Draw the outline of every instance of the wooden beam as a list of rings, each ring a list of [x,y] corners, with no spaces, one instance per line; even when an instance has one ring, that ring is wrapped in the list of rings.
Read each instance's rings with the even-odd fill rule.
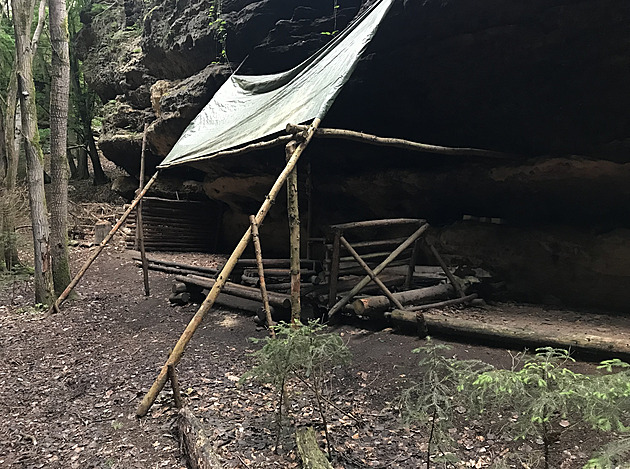
[[[450,156],[471,156],[484,158],[503,159],[517,159],[517,155],[490,150],[462,147],[449,147],[420,143],[408,140],[396,138],[386,138],[360,132],[339,129],[321,128],[316,131],[315,136],[321,138],[340,138],[380,146],[386,146],[427,153],[431,153]],[[296,134],[305,130],[306,126],[295,125],[287,128],[287,133]]]
[[[211,309],[237,262],[251,240],[251,227],[248,228],[221,271],[206,298],[185,329],[148,393],[144,397],[135,414],[140,417],[146,415],[151,406],[166,383],[169,364],[175,364],[179,362],[187,345],[207,312]],[[262,204],[256,216],[256,224],[261,224],[275,201],[277,196],[289,175],[297,163],[302,153],[311,141],[314,132],[321,120],[317,117],[310,125],[306,138],[295,150]]]

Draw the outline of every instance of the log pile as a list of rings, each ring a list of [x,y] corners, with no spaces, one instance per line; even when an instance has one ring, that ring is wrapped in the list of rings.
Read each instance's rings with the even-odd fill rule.
[[[144,242],[146,251],[211,252],[216,249],[222,213],[222,207],[216,203],[180,200],[172,200],[153,197],[145,197],[142,207],[142,214],[144,233]],[[131,249],[135,248],[136,234],[136,221],[134,216],[127,224],[127,236],[126,240],[127,248]]]
[[[364,319],[388,320],[404,331],[423,323],[423,311],[435,308],[467,304],[476,299],[476,294],[470,291],[470,284],[456,277],[434,248],[427,245],[425,251],[433,254],[437,266],[415,265],[422,234],[427,226],[423,219],[397,219],[353,223],[335,226],[337,231],[328,244],[328,255],[324,263],[302,259],[299,272],[302,319],[326,318],[333,300],[339,305],[341,298],[350,298],[337,310]],[[261,325],[269,322],[263,306],[260,286],[261,278],[256,259],[239,259],[216,301],[219,305],[252,313]],[[169,301],[175,305],[201,302],[216,283],[217,269],[164,260],[154,256],[148,256],[149,269],[176,275]],[[261,259],[265,285],[272,321],[288,320],[291,309],[291,272],[289,259]],[[343,231],[351,231],[359,228],[373,232],[384,228],[387,236],[380,239],[369,238],[349,243],[343,235]],[[139,263],[139,254],[132,254],[133,258]]]

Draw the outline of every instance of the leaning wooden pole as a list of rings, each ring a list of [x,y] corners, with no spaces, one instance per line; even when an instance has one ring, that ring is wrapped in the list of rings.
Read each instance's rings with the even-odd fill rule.
[[[252,234],[252,241],[253,241],[259,277],[259,288],[260,288],[264,311],[266,316],[266,321],[270,331],[270,335],[275,338],[274,322],[273,321],[269,302],[269,298],[266,286],[262,253],[261,245],[259,237],[258,225],[256,222],[254,215],[250,215],[250,223]]]
[[[48,312],[48,314],[58,311],[60,306],[64,302],[94,261],[97,258],[114,235],[120,228],[130,214],[136,207],[140,201],[158,178],[159,171],[157,171],[138,194],[131,204],[108,234],[99,245],[92,255],[88,258],[82,267],[70,283],[58,298]]]
[[[142,212],[143,204],[142,199],[140,199],[136,211],[136,234],[141,258],[145,296],[150,296],[150,291],[148,270],[148,261],[146,255],[144,240],[144,233]],[[138,193],[142,191],[144,185],[145,169],[145,154],[146,150],[147,128],[148,126],[145,122],[142,143],[140,164],[139,185]]]
[[[152,386],[143,399],[136,412],[137,416],[142,417],[147,413],[167,381],[168,365],[178,363],[181,359],[184,350],[206,313],[210,310],[243,252],[249,243],[252,234],[250,225],[218,276],[212,288],[196,313],[191,320],[179,339],[166,362]],[[315,130],[320,122],[320,118],[315,118],[309,127],[304,140],[295,150],[261,206],[255,218],[256,223],[260,225],[265,218],[285,182],[298,161],[300,156],[311,140]]]
[[[287,181],[287,208],[290,236],[290,268],[291,302],[291,324],[294,328],[301,324],[300,281],[300,222],[298,200],[298,182],[297,165],[289,175]],[[297,143],[294,141],[290,141],[285,148],[287,160],[291,157]]]

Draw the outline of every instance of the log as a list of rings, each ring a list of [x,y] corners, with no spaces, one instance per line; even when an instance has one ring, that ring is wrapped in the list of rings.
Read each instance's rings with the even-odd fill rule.
[[[406,309],[410,311],[422,311],[435,308],[439,308],[472,302],[473,300],[477,298],[478,294],[473,294],[450,300],[446,300],[441,302],[426,304],[424,305],[414,306]]]
[[[231,295],[260,302],[261,298],[259,289],[246,286],[230,282],[225,282],[222,291]],[[176,276],[175,280],[183,283],[195,285],[203,288],[212,289],[216,283],[216,280],[193,275]],[[291,305],[289,295],[272,292],[268,292],[268,296],[270,305],[281,308],[289,309]]]
[[[164,260],[156,257],[151,256],[147,256],[147,258],[150,263],[162,265],[176,268],[180,268],[195,271],[214,276],[218,273],[218,269],[207,267],[191,265],[177,262]],[[140,257],[139,253],[132,253],[132,259],[136,260],[140,260]]]
[[[525,329],[493,324],[483,323],[478,320],[470,320],[453,317],[446,318],[437,314],[425,313],[425,318],[431,334],[440,334],[452,336],[462,336],[468,339],[497,342],[507,344],[511,347],[519,345],[533,348],[547,346],[558,348],[569,349],[576,352],[603,355],[607,357],[617,357],[626,361],[630,360],[630,345],[627,340],[610,338],[591,334],[574,334],[570,331],[550,334],[542,334],[532,329]]]
[[[111,230],[112,226],[111,222],[104,220],[99,220],[94,227],[94,244],[100,244],[105,238],[108,232]]]
[[[426,220],[422,219],[400,218],[394,219],[384,219],[363,221],[332,225],[331,229],[343,232],[346,231],[359,228],[365,228],[386,227],[408,225],[416,225],[420,226],[426,223]]]
[[[275,277],[290,278],[290,269],[276,268],[264,268],[264,272],[265,278],[271,277]],[[311,269],[300,268],[300,276],[305,277],[316,275],[317,271]],[[244,269],[244,276],[255,277],[259,274],[257,267],[256,269],[251,268]]]
[[[59,310],[60,305],[64,302],[94,261],[98,257],[109,241],[120,228],[131,212],[137,205],[142,198],[157,179],[159,172],[158,170],[147,183],[141,192],[140,192],[105,238],[94,252],[86,261],[70,283],[58,298],[48,311],[47,316]]]
[[[183,269],[171,267],[149,263],[148,267],[150,270],[162,272],[170,274],[174,274],[178,275],[183,274],[201,275],[205,276],[206,274],[195,270]],[[141,267],[141,262],[136,260],[135,264],[137,267]]]
[[[185,283],[179,282],[175,282],[172,286],[171,290],[173,294],[174,293],[179,293],[186,292],[187,290],[187,286]]]
[[[369,134],[347,130],[323,128],[316,130],[315,137],[326,138],[341,138],[359,142],[381,146],[387,146],[421,152],[452,156],[471,156],[484,158],[503,159],[517,159],[517,155],[482,149],[440,146],[415,142],[403,139],[379,137]],[[298,125],[287,128],[287,132],[294,133],[305,130],[305,126]]]
[[[298,452],[302,461],[302,467],[305,469],[333,469],[333,467],[319,447],[317,441],[316,434],[313,427],[304,427],[296,430],[296,442]]]
[[[136,411],[136,415],[140,417],[146,415],[159,393],[166,383],[168,364],[175,364],[180,361],[186,347],[205,315],[211,308],[237,263],[238,260],[245,250],[251,239],[251,225],[247,229],[217,278],[216,282],[180,337],[173,350],[150,389],[145,396]],[[256,215],[256,222],[259,226],[264,220],[288,176],[297,163],[302,153],[310,142],[314,131],[322,120],[315,118],[310,126],[305,140],[298,146],[283,170],[275,182]]]
[[[429,302],[433,300],[447,298],[454,293],[454,287],[450,284],[441,284],[436,286],[406,291],[393,294],[395,298],[399,300],[402,305],[416,305]],[[361,316],[374,315],[387,311],[390,307],[390,300],[385,296],[374,296],[355,300],[352,305],[356,314]]]
[[[223,466],[212,445],[212,443],[201,423],[194,415],[188,407],[183,407],[179,412],[177,422],[177,428],[180,440],[180,447],[189,465],[193,469],[222,469]]]
[[[180,293],[172,293],[169,297],[169,302],[178,305],[185,305],[189,303],[191,298],[191,297],[190,293],[186,292],[182,292]]]

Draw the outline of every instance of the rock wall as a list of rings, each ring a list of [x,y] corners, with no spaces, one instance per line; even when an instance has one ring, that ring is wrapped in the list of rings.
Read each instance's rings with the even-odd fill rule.
[[[573,239],[595,263],[601,242],[606,246],[612,284],[621,285],[630,275],[624,230],[629,229],[630,185],[630,93],[626,93],[630,74],[630,3],[624,0],[400,0],[395,3],[354,74],[322,124],[443,145],[487,148],[520,155],[511,163],[442,157],[376,148],[345,142],[315,141],[299,170],[304,182],[308,159],[313,177],[313,236],[328,223],[386,216],[423,216],[444,230],[465,215],[502,217],[510,228],[532,236],[507,236],[504,226],[475,231],[476,251],[463,236],[445,236],[444,251],[477,262],[484,256],[488,268],[499,261],[493,252],[504,238],[520,246],[504,254],[508,268],[497,266],[501,274],[530,280],[510,284],[519,299],[539,301],[554,297],[568,303],[617,308],[630,298],[622,288],[614,302],[603,282],[592,280],[602,272],[581,262],[561,264],[570,277],[555,275],[556,281],[534,281],[536,272],[555,272],[552,258],[541,257],[531,275],[517,275],[527,270],[522,254],[541,237]],[[287,69],[310,55],[347,24],[363,6],[361,0],[329,0],[301,0],[298,5],[287,0],[158,0],[151,4],[130,0],[101,12],[94,4],[85,9],[80,42],[88,82],[108,104],[100,147],[104,155],[133,174],[137,172],[142,125],[149,121],[149,162],[154,165],[164,157],[185,127],[238,65],[242,73],[267,73]],[[207,196],[227,203],[224,244],[229,249],[283,164],[283,151],[276,150],[173,172],[174,177],[203,180]],[[281,213],[281,200],[263,229],[271,234],[268,249],[284,250],[286,224]],[[472,226],[455,224],[452,229],[458,233]]]

